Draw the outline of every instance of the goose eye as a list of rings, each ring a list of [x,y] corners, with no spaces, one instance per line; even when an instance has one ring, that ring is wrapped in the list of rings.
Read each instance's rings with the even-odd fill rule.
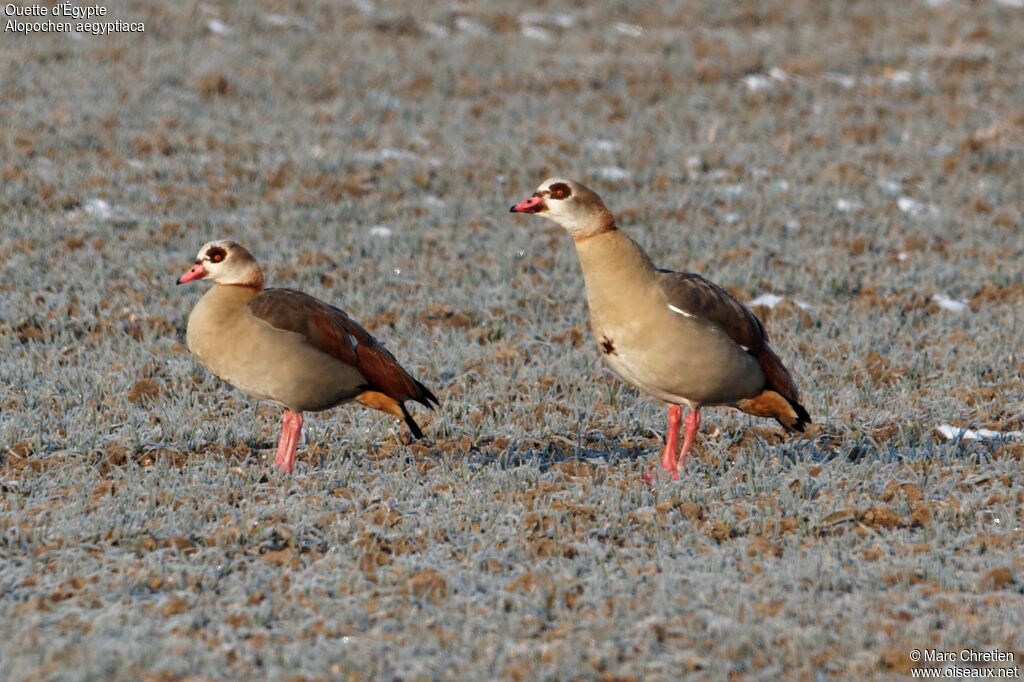
[[[215,263],[219,263],[223,261],[226,255],[226,253],[222,248],[216,247],[209,250],[208,255],[210,262]]]
[[[563,200],[571,195],[571,189],[566,183],[554,183],[549,189],[550,197],[557,200]]]

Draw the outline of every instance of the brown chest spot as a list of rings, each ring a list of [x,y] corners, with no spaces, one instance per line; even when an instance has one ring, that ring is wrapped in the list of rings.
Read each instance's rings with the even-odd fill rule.
[[[614,343],[611,339],[606,336],[603,336],[600,342],[601,351],[607,355],[617,354],[616,349]]]

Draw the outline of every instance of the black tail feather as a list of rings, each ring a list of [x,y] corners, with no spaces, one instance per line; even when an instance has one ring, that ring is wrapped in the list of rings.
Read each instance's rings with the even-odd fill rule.
[[[796,422],[787,428],[800,432],[804,432],[807,426],[812,420],[806,408],[797,402],[787,398],[787,400],[796,413],[797,417]]]
[[[436,397],[428,388],[418,381],[414,380],[414,382],[420,394],[420,395],[413,399],[431,409],[435,406],[439,406],[440,403]]]

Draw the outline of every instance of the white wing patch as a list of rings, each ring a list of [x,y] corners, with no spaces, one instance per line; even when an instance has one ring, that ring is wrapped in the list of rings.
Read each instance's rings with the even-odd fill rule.
[[[687,318],[693,318],[697,316],[681,309],[669,303],[668,307],[671,311],[681,315]]]
[[[351,346],[354,351],[359,345],[357,338],[353,335],[349,333],[347,335]]]

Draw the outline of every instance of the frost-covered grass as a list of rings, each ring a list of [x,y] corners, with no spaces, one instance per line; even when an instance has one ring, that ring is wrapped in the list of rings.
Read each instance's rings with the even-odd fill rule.
[[[109,10],[117,19],[147,22],[144,36],[3,36],[0,94],[0,679],[254,678],[453,679],[903,677],[913,648],[995,648],[1023,655],[1022,469],[1024,417],[1023,57],[1024,11],[1006,3],[684,3],[652,9],[618,4],[542,4],[525,11],[495,2],[439,6],[365,2],[288,5],[130,3]],[[569,237],[535,219],[509,215],[507,208],[555,172],[591,183],[661,266],[701,271],[758,306],[779,353],[798,378],[816,426],[806,438],[784,439],[773,425],[726,410],[706,410],[703,437],[682,481],[642,485],[663,439],[664,411],[608,375],[589,336],[581,280]],[[297,287],[348,309],[443,399],[437,413],[416,412],[429,439],[410,445],[400,423],[358,407],[310,416],[295,477],[281,477],[270,464],[280,413],[252,403],[200,370],[183,346],[185,318],[204,286],[173,286],[204,241],[224,236],[242,241],[266,264],[272,284]]]

